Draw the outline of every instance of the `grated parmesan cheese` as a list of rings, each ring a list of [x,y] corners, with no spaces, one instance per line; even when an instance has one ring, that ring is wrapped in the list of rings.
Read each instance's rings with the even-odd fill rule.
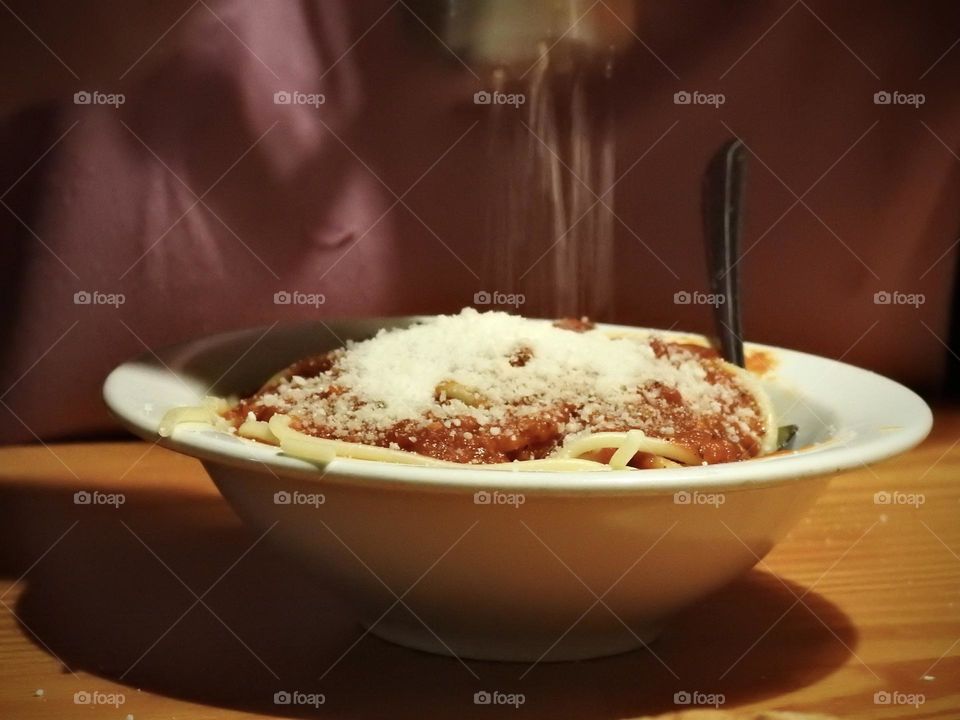
[[[476,428],[495,438],[514,419],[526,417],[549,417],[566,440],[601,430],[640,429],[652,437],[672,437],[678,430],[677,423],[686,419],[687,430],[703,416],[723,416],[724,427],[715,434],[737,444],[746,436],[757,438],[763,426],[750,391],[734,375],[713,371],[697,354],[655,336],[611,336],[595,328],[578,332],[500,312],[480,312],[467,308],[456,315],[432,317],[403,330],[382,330],[372,339],[347,343],[328,370],[312,378],[296,375],[265,390],[256,398],[261,406],[289,415],[307,430],[329,437],[348,437],[358,442],[388,446],[384,434],[402,424],[409,433],[430,423],[470,441]],[[576,408],[563,416],[550,415],[559,408]],[[517,348],[523,348],[524,363],[516,364]],[[455,385],[463,391],[452,393],[445,389]]]

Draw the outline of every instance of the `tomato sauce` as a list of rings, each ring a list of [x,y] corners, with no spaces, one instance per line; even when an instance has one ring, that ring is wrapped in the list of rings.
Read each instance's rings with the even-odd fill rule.
[[[570,402],[532,414],[520,405],[495,426],[483,426],[470,415],[442,419],[429,415],[421,419],[399,422],[377,436],[375,444],[457,463],[484,464],[546,458],[564,443],[570,423],[587,424],[590,432],[621,432],[639,427],[652,436],[657,436],[641,423],[656,416],[658,424],[670,427],[670,432],[659,436],[694,452],[709,464],[743,460],[758,455],[760,448],[758,439],[763,433],[762,419],[752,424],[752,433],[742,433],[734,440],[729,433],[730,420],[726,413],[696,414],[688,408],[678,390],[658,383],[648,383],[637,388],[636,401],[630,412],[640,423],[626,425],[614,418],[598,420],[582,417],[584,409]],[[224,415],[235,426],[242,424],[251,413],[256,420],[267,421],[278,409],[264,399],[282,382],[295,377],[312,378],[331,371],[343,349],[299,360],[281,372],[256,393],[242,400]],[[737,405],[757,408],[755,400],[735,383],[714,349],[701,346],[653,339],[650,344],[658,358],[677,353],[692,353],[704,367],[711,383],[724,383],[738,389]],[[369,438],[335,429],[320,421],[294,418],[292,426],[299,431],[319,437],[371,444]],[[512,366],[524,366],[531,358],[529,348],[519,347],[510,359]],[[593,328],[586,320],[566,320],[561,327],[577,333]],[[645,453],[637,453],[630,465],[639,468],[652,467],[656,458]],[[344,390],[336,386],[335,379],[325,392],[332,395]],[[593,459],[607,461],[612,451],[601,451]]]

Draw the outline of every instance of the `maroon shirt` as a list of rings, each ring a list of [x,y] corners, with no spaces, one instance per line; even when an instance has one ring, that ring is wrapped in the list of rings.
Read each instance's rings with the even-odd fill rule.
[[[75,87],[126,96],[120,106],[74,104],[72,94],[12,113],[3,122],[2,208],[4,321],[0,349],[6,405],[0,440],[10,442],[98,431],[112,427],[98,395],[103,378],[114,365],[147,349],[221,330],[300,318],[456,311],[496,284],[489,239],[502,206],[504,149],[491,140],[492,107],[472,102],[482,83],[400,6],[384,2],[263,3],[237,0],[216,5],[219,18],[197,5],[164,40],[163,60],[108,87]],[[709,155],[734,133],[751,149],[742,269],[747,338],[841,358],[929,390],[942,381],[960,221],[960,99],[955,90],[960,48],[948,51],[960,31],[960,7],[952,3],[704,3],[643,6],[635,42],[617,62],[613,88],[617,177],[642,156],[607,199],[614,210],[615,273],[595,281],[611,284],[612,303],[598,320],[709,331],[710,308],[674,303],[675,292],[707,291],[700,213],[700,180]],[[323,306],[275,305],[274,294],[281,291],[324,294]],[[923,105],[876,104],[874,94],[881,91],[924,95]],[[720,107],[673,101],[681,90],[725,95]],[[275,104],[275,92],[323,93],[324,104]],[[123,305],[76,304],[76,292],[123,295]],[[877,293],[922,294],[922,304],[875,304]],[[532,297],[524,312],[539,314],[535,271],[514,289]],[[527,104],[506,115],[516,133],[529,121]],[[592,113],[601,111],[605,90],[599,82],[590,91]]]

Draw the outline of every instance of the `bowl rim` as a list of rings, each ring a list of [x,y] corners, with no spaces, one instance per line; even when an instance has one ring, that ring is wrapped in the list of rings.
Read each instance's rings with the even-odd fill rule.
[[[103,398],[111,415],[132,433],[155,444],[212,463],[319,482],[401,487],[438,491],[463,490],[495,490],[573,495],[654,495],[697,490],[732,491],[780,484],[803,478],[818,477],[861,468],[914,448],[929,434],[934,419],[927,403],[910,389],[877,373],[829,358],[761,343],[745,343],[748,351],[761,351],[797,362],[816,364],[873,386],[869,403],[900,407],[900,412],[875,423],[877,427],[840,426],[836,437],[808,448],[738,462],[657,470],[583,471],[484,470],[469,466],[462,468],[416,466],[341,458],[322,466],[283,454],[277,447],[237,437],[208,427],[179,425],[170,437],[160,437],[155,426],[130,405],[130,388],[144,365],[156,369],[158,359],[171,383],[183,380],[166,361],[202,345],[206,349],[221,346],[242,336],[262,336],[268,326],[211,334],[141,354],[113,368],[103,383]],[[656,333],[679,339],[703,338],[696,333],[598,322],[597,328],[613,332]],[[315,320],[282,326],[289,330],[315,324]],[[393,323],[421,319],[416,317],[375,319]],[[370,319],[343,319],[343,325],[369,323]]]

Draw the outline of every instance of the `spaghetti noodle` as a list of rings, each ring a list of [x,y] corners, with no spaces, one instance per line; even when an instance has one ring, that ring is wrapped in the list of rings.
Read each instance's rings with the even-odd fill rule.
[[[274,376],[256,393],[231,403],[211,398],[203,408],[176,408],[164,418],[160,434],[169,434],[179,422],[207,422],[254,441],[279,445],[285,454],[321,463],[340,458],[433,466],[557,470],[651,469],[742,460],[775,451],[778,434],[768,399],[749,373],[720,359],[709,347],[668,341],[656,334],[612,335],[585,321],[543,322],[497,312],[480,313],[467,308],[457,315],[428,318],[404,329],[382,330],[373,338],[299,361]]]

